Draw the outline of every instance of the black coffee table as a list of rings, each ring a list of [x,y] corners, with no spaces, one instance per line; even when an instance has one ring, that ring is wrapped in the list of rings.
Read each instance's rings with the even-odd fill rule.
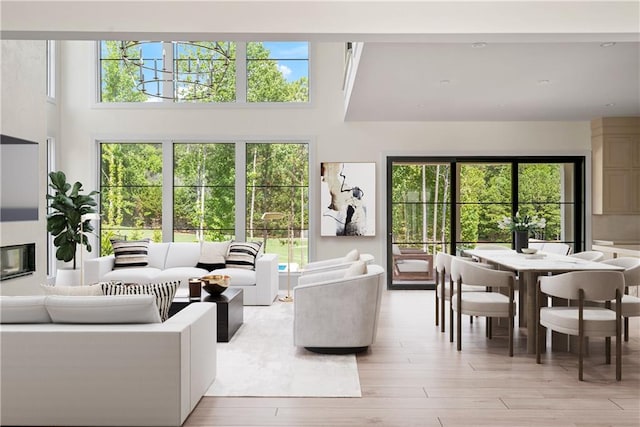
[[[192,302],[212,302],[217,304],[217,342],[228,342],[234,334],[243,323],[243,292],[241,289],[231,288],[223,292],[222,294],[213,296],[202,290],[202,294],[200,300],[192,300],[187,297],[175,297],[170,308],[169,315],[172,316],[184,308]]]

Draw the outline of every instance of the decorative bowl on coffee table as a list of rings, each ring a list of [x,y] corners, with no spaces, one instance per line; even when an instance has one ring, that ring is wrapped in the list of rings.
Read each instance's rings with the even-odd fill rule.
[[[218,295],[224,292],[228,288],[230,281],[230,276],[222,275],[208,275],[201,278],[203,285],[203,289],[212,295]]]

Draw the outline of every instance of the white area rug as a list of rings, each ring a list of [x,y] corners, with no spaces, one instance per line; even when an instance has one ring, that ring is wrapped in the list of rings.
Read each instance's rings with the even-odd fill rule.
[[[217,350],[218,363],[216,379],[205,395],[210,396],[309,397],[361,397],[361,392],[355,355],[325,355],[313,353],[293,346],[293,303],[284,303],[277,301],[270,307],[244,306],[244,323],[228,343],[218,343]]]

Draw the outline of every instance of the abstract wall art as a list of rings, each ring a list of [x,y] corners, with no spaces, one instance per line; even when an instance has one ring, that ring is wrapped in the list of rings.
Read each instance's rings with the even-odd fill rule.
[[[321,167],[321,236],[375,236],[375,208],[376,182],[375,163],[355,162],[356,163],[322,162]]]

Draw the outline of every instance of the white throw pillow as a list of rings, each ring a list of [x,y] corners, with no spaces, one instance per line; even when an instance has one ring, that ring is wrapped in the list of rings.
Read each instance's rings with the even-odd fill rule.
[[[99,324],[161,323],[154,295],[126,295],[104,296],[70,296],[52,295],[46,297],[45,306],[53,322],[58,323]]]
[[[52,286],[43,284],[41,287],[46,295],[55,295],[78,296],[99,296],[103,295],[102,288],[102,284],[97,284],[81,286]]]
[[[46,297],[42,295],[34,295],[32,296],[0,296],[0,323],[50,323],[51,319],[45,307],[45,301]]]
[[[356,277],[367,273],[367,267],[365,262],[363,261],[357,261],[352,264],[346,269],[344,274],[344,278]]]
[[[226,241],[224,242],[202,242],[201,246],[200,257],[196,266],[199,268],[203,268],[209,271],[220,268],[224,268],[231,241]]]
[[[348,252],[344,258],[344,261],[347,262],[351,262],[358,261],[360,257],[357,249],[354,249],[349,252]]]

